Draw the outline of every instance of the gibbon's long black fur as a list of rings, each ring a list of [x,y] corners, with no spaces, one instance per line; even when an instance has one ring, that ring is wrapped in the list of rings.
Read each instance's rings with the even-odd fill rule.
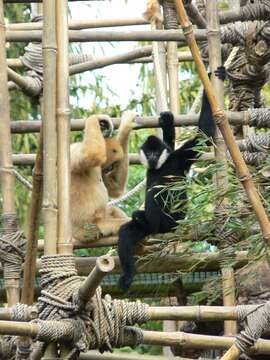
[[[123,272],[119,280],[119,287],[125,292],[128,290],[135,274],[135,262],[134,255],[136,244],[147,236],[153,234],[170,232],[173,228],[177,226],[177,221],[185,217],[185,209],[182,204],[177,211],[173,211],[163,202],[169,190],[164,189],[164,186],[171,184],[187,173],[199,154],[196,145],[198,145],[202,136],[199,134],[194,138],[184,143],[182,147],[174,151],[175,140],[174,115],[170,112],[161,112],[159,120],[159,124],[163,132],[163,141],[155,136],[149,136],[140,149],[140,154],[141,160],[147,167],[147,175],[145,201],[145,210],[133,212],[131,221],[121,226],[119,231],[118,252]],[[199,130],[205,134],[209,139],[214,137],[216,128],[209,102],[204,91],[199,121]],[[177,192],[177,196],[181,205],[187,198],[186,190]]]

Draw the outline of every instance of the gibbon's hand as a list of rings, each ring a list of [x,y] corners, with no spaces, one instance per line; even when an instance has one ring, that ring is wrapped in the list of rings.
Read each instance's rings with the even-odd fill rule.
[[[130,130],[134,128],[137,125],[136,120],[136,119],[138,116],[137,112],[130,110],[126,110],[128,111],[124,111],[121,117],[121,121],[120,126],[122,126],[126,128],[128,127]]]
[[[226,68],[223,66],[218,66],[216,70],[215,69],[214,73],[220,80],[225,81],[227,75]]]
[[[113,123],[110,117],[106,115],[98,115],[98,118],[100,126],[103,136],[107,138],[107,137],[111,137],[112,133],[113,133],[114,127]]]
[[[173,114],[169,111],[164,111],[166,112],[161,112],[158,120],[159,124],[159,126],[163,129],[165,127],[169,127],[174,126],[174,118]]]

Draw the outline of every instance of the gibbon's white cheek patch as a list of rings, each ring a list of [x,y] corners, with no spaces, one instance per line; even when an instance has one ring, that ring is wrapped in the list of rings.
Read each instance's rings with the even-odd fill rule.
[[[140,155],[140,160],[143,165],[148,168],[149,166],[147,158],[143,150],[140,150],[139,157]]]
[[[168,158],[170,154],[167,149],[164,149],[161,154],[157,163],[156,169],[157,168],[158,170],[165,162]]]

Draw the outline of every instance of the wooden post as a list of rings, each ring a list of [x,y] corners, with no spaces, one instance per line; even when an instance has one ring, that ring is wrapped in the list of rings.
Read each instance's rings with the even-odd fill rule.
[[[10,129],[10,111],[8,87],[6,52],[6,38],[5,33],[4,10],[3,0],[0,0],[0,81],[1,85],[0,102],[0,153],[1,185],[3,201],[3,215],[10,215],[16,216],[15,201],[15,185],[13,169],[12,156],[11,136]],[[10,306],[19,302],[19,279],[11,278],[9,279],[5,279],[5,284],[9,306]],[[3,227],[5,227],[6,223],[3,223]]]
[[[236,144],[233,134],[226,117],[224,111],[219,108],[218,103],[206,70],[201,58],[199,50],[193,33],[192,26],[188,19],[183,5],[182,0],[175,0],[178,16],[189,46],[192,53],[202,82],[208,97],[212,110],[214,116],[220,129],[235,165],[239,178],[242,183],[244,188],[251,203],[261,228],[264,240],[268,246],[270,242],[270,224],[267,215],[252,179],[249,171],[244,161],[240,151]]]

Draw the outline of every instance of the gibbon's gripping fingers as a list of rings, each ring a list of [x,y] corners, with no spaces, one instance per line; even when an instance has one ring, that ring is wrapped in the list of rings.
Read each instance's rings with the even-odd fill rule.
[[[111,137],[114,130],[114,126],[112,121],[110,117],[107,115],[103,114],[99,114],[98,116],[98,120],[100,125],[101,131],[104,137]]]
[[[218,66],[216,70],[214,72],[215,76],[217,76],[220,80],[225,81],[225,80],[227,76],[226,68],[223,66]]]

